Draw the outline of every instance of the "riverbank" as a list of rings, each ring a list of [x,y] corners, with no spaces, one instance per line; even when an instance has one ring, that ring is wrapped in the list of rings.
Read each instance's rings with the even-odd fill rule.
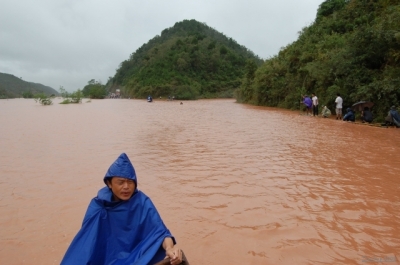
[[[330,117],[325,118],[320,115],[319,114],[316,118],[326,119],[327,120],[331,120],[339,122],[345,122],[350,124],[359,125],[376,127],[381,128],[392,128],[396,129],[398,127],[394,126],[390,126],[382,125],[382,123],[378,123],[374,122],[370,123],[359,121],[352,122],[340,120],[337,120],[335,115],[331,115]],[[308,116],[314,118],[316,116],[308,115],[302,113],[299,115],[304,116]]]

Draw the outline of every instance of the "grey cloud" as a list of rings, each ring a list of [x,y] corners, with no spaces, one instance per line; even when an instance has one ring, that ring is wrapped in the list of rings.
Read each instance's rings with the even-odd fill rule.
[[[240,0],[197,0],[193,1],[181,0],[164,1],[160,0],[135,1],[129,0],[102,1],[94,0],[18,0],[14,1],[0,0],[0,72],[10,73],[29,81],[42,83],[57,89],[62,86],[71,91],[81,88],[92,78],[106,83],[109,76],[113,76],[119,64],[138,48],[166,28],[171,27],[177,22],[187,19],[194,19],[203,22],[230,37],[251,50],[256,54],[265,59],[278,53],[280,48],[296,40],[298,31],[313,22],[318,7],[323,0],[284,0],[280,1]]]

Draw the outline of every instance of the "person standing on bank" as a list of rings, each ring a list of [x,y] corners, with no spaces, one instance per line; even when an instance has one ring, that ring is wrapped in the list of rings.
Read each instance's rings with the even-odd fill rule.
[[[318,99],[316,95],[314,94],[316,93],[312,93],[312,104],[313,112],[313,116],[318,116]]]
[[[312,102],[311,98],[306,95],[303,95],[303,104],[305,105],[307,114],[306,114],[307,116],[312,114],[310,112],[312,107]]]
[[[341,98],[339,93],[337,93],[337,98],[335,99],[336,107],[336,113],[337,117],[336,118],[337,120],[341,120],[342,118],[342,113],[343,99]]]

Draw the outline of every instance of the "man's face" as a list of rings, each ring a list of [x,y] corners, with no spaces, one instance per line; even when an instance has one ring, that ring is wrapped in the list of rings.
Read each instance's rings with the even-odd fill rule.
[[[129,200],[133,194],[135,190],[136,186],[134,181],[129,179],[118,177],[113,177],[110,182],[108,179],[107,183],[108,187],[112,190],[114,196],[114,200]]]

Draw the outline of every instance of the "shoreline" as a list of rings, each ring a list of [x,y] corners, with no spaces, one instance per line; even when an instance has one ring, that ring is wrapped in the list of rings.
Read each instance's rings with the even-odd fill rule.
[[[370,123],[359,121],[356,120],[355,122],[339,120],[337,120],[338,121],[344,122],[357,125],[361,125],[374,127],[381,128],[392,128],[397,129],[397,127],[396,126],[392,126],[382,125],[382,123],[378,123],[374,122]],[[330,117],[324,118],[320,115],[318,115],[317,118],[320,118],[330,120],[336,120],[336,116],[332,115]],[[298,115],[305,116],[313,117],[315,116],[309,115],[307,115],[302,113]]]

